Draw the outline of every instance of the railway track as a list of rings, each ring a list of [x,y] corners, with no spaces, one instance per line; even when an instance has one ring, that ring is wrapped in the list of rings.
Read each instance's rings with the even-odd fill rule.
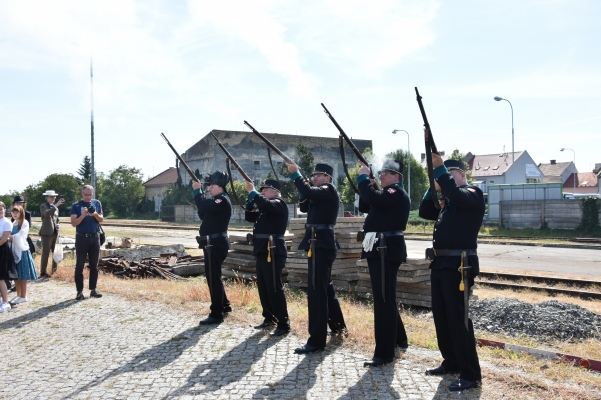
[[[481,272],[476,282],[480,285],[501,289],[528,290],[543,292],[553,295],[561,294],[578,297],[585,299],[601,299],[601,281],[576,279],[547,276],[542,276],[515,274],[505,273]],[[569,285],[571,288],[559,288],[553,286],[560,284]],[[590,290],[591,287],[597,290]],[[505,282],[497,281],[499,279]],[[539,284],[534,285],[529,283]]]

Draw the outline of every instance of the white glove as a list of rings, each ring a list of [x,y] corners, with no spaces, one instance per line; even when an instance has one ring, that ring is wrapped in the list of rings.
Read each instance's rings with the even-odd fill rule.
[[[372,251],[374,245],[377,240],[378,240],[376,232],[370,232],[366,233],[362,244],[365,252],[369,252]]]

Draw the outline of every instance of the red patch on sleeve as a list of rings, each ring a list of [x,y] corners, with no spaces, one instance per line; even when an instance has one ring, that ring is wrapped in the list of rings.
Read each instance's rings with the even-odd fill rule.
[[[388,188],[387,191],[391,194],[395,193],[396,191],[396,190],[392,188]]]
[[[474,193],[477,191],[473,188],[469,188],[468,186],[467,190]]]
[[[218,204],[222,202],[222,200],[220,199],[215,199],[215,202]]]

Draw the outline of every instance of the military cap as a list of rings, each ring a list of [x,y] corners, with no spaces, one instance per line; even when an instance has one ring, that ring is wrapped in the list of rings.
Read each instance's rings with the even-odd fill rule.
[[[389,159],[385,160],[380,171],[378,171],[378,174],[382,172],[387,171],[398,174],[402,174],[404,170],[404,166],[402,162],[397,160],[394,160]]]
[[[465,166],[463,162],[464,161],[458,160],[451,159],[444,161],[444,163],[445,167],[446,165],[447,170],[460,170],[464,172],[465,172]]]
[[[323,163],[320,163],[316,164],[315,169],[313,173],[313,175],[318,174],[324,174],[329,176],[333,178],[333,167],[327,164]]]
[[[229,176],[225,172],[217,170],[212,175],[211,173],[209,180],[209,185],[214,184],[221,187],[225,189],[227,184],[229,180]]]
[[[264,188],[268,188],[280,191],[281,187],[280,182],[279,182],[276,180],[270,179],[266,179],[263,184],[263,185],[260,186],[259,191],[263,190]]]

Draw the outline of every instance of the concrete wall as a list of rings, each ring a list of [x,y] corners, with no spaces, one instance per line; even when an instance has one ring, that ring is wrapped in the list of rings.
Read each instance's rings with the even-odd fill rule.
[[[499,206],[501,213],[499,220],[505,227],[522,229],[526,228],[540,229],[546,220],[548,228],[559,229],[575,229],[580,223],[582,216],[581,201],[577,200],[527,200],[525,201],[502,201]],[[601,211],[598,219],[601,224]],[[598,201],[601,209],[601,200]]]
[[[196,222],[200,225],[201,221],[196,210],[192,206],[188,205],[176,205],[174,206],[170,206],[174,208],[175,222],[183,223],[185,222],[187,223]],[[233,205],[232,210],[232,215],[229,223],[234,223],[245,222],[245,213],[243,209],[237,205]],[[294,218],[298,215],[295,214],[296,204],[288,204],[289,218]]]

